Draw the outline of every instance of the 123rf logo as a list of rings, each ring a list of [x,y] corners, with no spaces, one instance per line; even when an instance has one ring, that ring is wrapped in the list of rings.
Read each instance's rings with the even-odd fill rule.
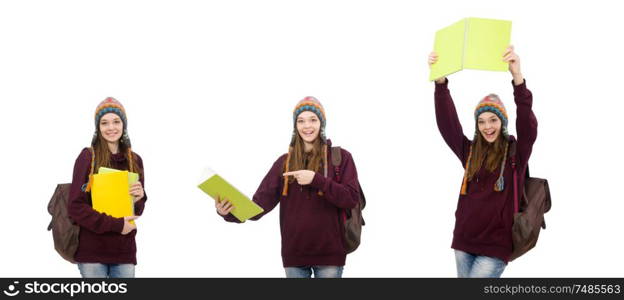
[[[19,289],[19,281],[15,281],[11,284],[3,291],[6,296],[13,297],[17,296],[20,294],[43,294],[68,295],[71,297],[81,294],[126,294],[128,290],[126,283],[109,283],[104,281],[100,282],[93,282],[56,283],[39,282],[37,281],[23,283],[23,289]]]

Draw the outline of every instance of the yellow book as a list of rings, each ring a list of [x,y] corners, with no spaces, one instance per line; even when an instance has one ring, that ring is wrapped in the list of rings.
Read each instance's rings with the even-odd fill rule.
[[[93,209],[99,212],[107,214],[113,217],[120,218],[134,215],[134,205],[132,197],[129,193],[129,176],[127,171],[118,171],[120,172],[115,172],[99,174],[94,175],[92,188],[91,192]],[[132,220],[131,223],[135,224]]]

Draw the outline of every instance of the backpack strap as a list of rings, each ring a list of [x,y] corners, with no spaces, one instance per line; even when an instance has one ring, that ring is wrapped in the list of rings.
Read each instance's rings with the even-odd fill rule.
[[[517,170],[516,151],[516,141],[514,138],[510,138],[510,144],[509,155],[511,159],[511,165],[513,172],[513,182],[514,202],[514,214],[519,212],[518,186]]]
[[[340,183],[341,179],[340,174],[340,166],[342,161],[341,152],[341,147],[337,146],[335,147],[331,147],[331,157],[332,165],[334,169],[334,173],[336,180],[336,181]]]
[[[331,160],[334,172],[334,178],[336,182],[341,183],[340,164],[341,166],[342,159],[341,152],[341,148],[338,146],[334,147],[331,147]],[[341,209],[341,213],[340,213],[343,224],[350,216],[350,211],[349,211],[345,209]]]
[[[514,170],[513,174],[514,178],[514,212],[519,212],[519,206],[518,183],[517,159],[516,155],[517,139],[513,138],[510,145],[510,149],[511,165],[513,170]],[[525,174],[525,179],[528,179],[530,176],[529,167],[527,162]]]
[[[93,180],[94,168],[95,160],[95,156],[94,151],[92,147],[87,148],[90,150],[91,156],[91,162],[90,171],[87,183],[83,184],[82,188],[81,188],[83,192],[90,192]]]
[[[512,160],[513,177],[514,193],[514,213],[518,213],[519,211],[518,191],[518,186],[517,171],[516,166],[515,157],[513,157]]]
[[[335,147],[331,147],[331,155],[332,165],[334,169],[335,181],[339,183],[341,183],[340,165],[341,165],[342,158],[341,153],[341,147],[337,146]],[[361,210],[362,208],[363,210],[366,205],[366,199],[362,191],[361,187],[358,182],[359,193],[360,191],[361,203]]]

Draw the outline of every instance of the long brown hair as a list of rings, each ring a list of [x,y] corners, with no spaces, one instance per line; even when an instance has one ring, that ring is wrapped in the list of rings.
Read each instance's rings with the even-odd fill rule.
[[[314,141],[312,151],[305,153],[305,143],[297,131],[295,130],[284,165],[284,172],[300,170],[310,170],[316,172],[323,172],[326,177],[327,165],[327,145],[320,136]],[[282,195],[285,196],[288,194],[288,185],[296,180],[292,177],[288,176],[284,178],[284,185]],[[318,195],[322,195],[321,190]]]
[[[107,142],[103,137],[100,132],[99,127],[97,130],[97,137],[93,148],[95,156],[95,166],[94,173],[101,167],[106,167],[110,168],[112,167],[110,159],[112,154],[108,147]],[[129,146],[123,143],[123,136],[119,141],[119,152],[124,154],[125,158],[128,160],[128,165],[129,171],[133,172],[142,173],[142,171],[139,166],[137,162],[136,157]]]
[[[496,140],[492,143],[487,142],[478,129],[478,124],[476,124],[477,132],[473,143],[471,147],[471,153],[469,159],[468,168],[466,171],[468,180],[471,181],[474,176],[481,168],[483,164],[489,172],[493,172],[500,166],[505,156],[505,152],[508,142],[502,133],[502,127],[499,133],[499,135]]]
[[[305,142],[298,133],[295,133],[293,144],[290,151],[290,159],[287,161],[289,170],[310,170],[316,172],[320,172],[322,168],[324,160],[323,145],[319,136],[313,143],[312,151],[308,152],[305,152]],[[294,180],[291,176],[290,183]]]

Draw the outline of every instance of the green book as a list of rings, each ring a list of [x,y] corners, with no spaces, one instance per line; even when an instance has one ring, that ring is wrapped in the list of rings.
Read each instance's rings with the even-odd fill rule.
[[[434,50],[438,55],[438,61],[432,65],[429,80],[435,80],[464,69],[472,69],[494,71],[508,71],[508,64],[503,61],[503,56],[505,49],[510,45],[511,29],[511,21],[477,18],[466,18],[462,20],[437,31],[435,37]]]
[[[224,198],[230,201],[235,208],[230,212],[239,220],[243,222],[263,212],[264,210],[233,186],[217,174],[210,170],[208,170],[203,178],[208,178],[198,185],[199,190],[200,189],[211,197],[216,200],[220,197],[222,201]]]
[[[128,172],[128,181],[129,185],[131,185],[135,183],[139,180],[139,175],[138,173]],[[107,173],[118,172],[122,170],[112,169],[113,168],[100,167],[98,170],[98,174],[105,174]]]

